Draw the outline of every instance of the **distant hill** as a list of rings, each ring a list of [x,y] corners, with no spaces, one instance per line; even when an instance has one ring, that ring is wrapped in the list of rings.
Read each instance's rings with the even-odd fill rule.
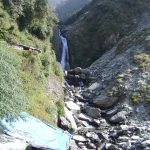
[[[60,20],[64,21],[70,17],[72,16],[70,15],[72,15],[78,11],[91,1],[93,0],[48,0],[50,4],[52,4],[55,8],[56,12],[57,12],[60,19]]]
[[[48,0],[49,3],[55,6],[59,5],[60,4],[65,1],[67,0]]]

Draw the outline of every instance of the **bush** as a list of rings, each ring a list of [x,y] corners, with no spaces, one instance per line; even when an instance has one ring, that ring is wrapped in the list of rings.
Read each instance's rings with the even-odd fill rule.
[[[3,49],[0,49],[0,53],[1,57],[0,62],[0,116],[3,117],[7,115],[8,116],[14,116],[18,114],[19,112],[24,111],[27,107],[27,97],[26,97],[22,87],[22,83],[21,80],[18,75],[18,70],[16,69],[20,66],[18,66],[17,56],[10,52]]]

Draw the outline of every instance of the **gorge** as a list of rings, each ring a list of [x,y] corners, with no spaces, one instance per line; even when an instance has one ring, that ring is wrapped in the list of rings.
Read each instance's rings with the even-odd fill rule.
[[[39,132],[46,134],[40,138],[35,137],[40,142],[33,142],[30,138],[23,141],[24,148],[17,149],[22,150],[29,144],[32,145],[26,149],[52,149],[65,150],[63,146],[71,150],[149,150],[150,148],[150,83],[150,0],[92,0],[89,4],[62,23],[58,23],[57,17],[48,8],[47,1],[40,0],[22,3],[22,1],[15,1],[9,0],[0,2],[0,20],[2,24],[0,28],[0,45],[1,53],[0,66],[0,90],[1,94],[0,101],[0,114],[2,118],[8,114],[17,115],[24,110],[31,115],[45,121],[47,127],[52,129],[53,135],[48,137],[46,132],[41,127]],[[31,45],[41,50],[41,53],[18,50],[14,48],[12,43],[22,43],[27,45]],[[61,45],[57,50],[53,45],[54,36],[58,37],[57,46]],[[61,49],[60,63],[57,62],[55,56]],[[12,142],[5,134],[4,138],[0,136],[1,141]],[[45,140],[46,144],[42,145],[40,140],[46,137],[50,138]],[[56,25],[59,26],[62,24],[61,33]],[[0,130],[4,134],[2,124]],[[53,125],[57,127],[51,127],[48,123]],[[70,65],[70,58],[73,63]],[[57,28],[57,32],[52,31]],[[70,145],[67,144],[70,139]],[[29,135],[25,132],[28,137]]]
[[[75,121],[76,125],[72,125],[72,127],[75,131],[75,143],[71,145],[73,149],[116,149],[114,150],[122,149],[128,150],[133,149],[137,150],[146,149],[150,149],[148,145],[149,137],[149,118],[150,120],[149,111],[150,107],[148,98],[149,84],[149,54],[150,46],[149,48],[150,20],[150,3],[147,1],[126,1],[128,0],[120,1],[100,1],[96,0],[65,22],[64,30],[68,41],[74,66],[79,66],[86,67],[86,69],[76,68],[73,70],[75,78],[86,78],[89,84],[83,87],[66,87],[67,96],[65,98],[66,115],[71,113]],[[66,120],[70,120],[68,116]]]

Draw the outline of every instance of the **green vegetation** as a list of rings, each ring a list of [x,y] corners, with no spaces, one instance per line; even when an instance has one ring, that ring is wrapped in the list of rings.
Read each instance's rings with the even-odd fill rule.
[[[22,85],[21,78],[18,77],[19,72],[16,70],[19,70],[21,66],[20,67],[21,62],[20,58],[11,51],[8,49],[6,52],[1,46],[0,48],[0,53],[1,57],[0,62],[0,116],[3,117],[4,117],[4,115],[10,116],[8,115],[15,115],[21,111],[24,111],[27,105],[26,105],[28,101],[27,96],[26,98],[25,93],[23,90]]]
[[[68,0],[64,1],[61,1],[58,5],[58,7],[56,4],[56,11],[58,14],[61,21],[65,21],[66,20],[74,14],[80,10],[90,2],[92,1],[90,0],[81,0],[83,1],[79,0]],[[50,2],[53,1],[53,0],[49,0]],[[57,0],[54,0],[55,1]]]
[[[56,60],[55,54],[51,47],[51,40],[53,37],[53,28],[58,20],[54,14],[50,9],[48,4],[46,0],[33,0],[26,2],[22,0],[15,1],[11,0],[0,0],[0,24],[1,22],[0,31],[0,52],[1,56],[0,61],[0,114],[1,117],[8,116],[15,116],[22,111],[28,112],[32,115],[36,116],[52,124],[55,124],[55,118],[61,107],[57,106],[58,100],[62,104],[60,97],[59,98],[54,94],[47,94],[46,87],[50,78],[57,76],[56,80],[61,84],[63,80],[63,72],[59,64]],[[42,51],[41,53],[24,51],[16,49],[13,45],[17,43],[22,44],[34,47],[39,49]],[[63,92],[61,97],[63,100]]]
[[[141,102],[141,98],[142,98],[140,94],[141,93],[135,92],[133,93],[132,94],[131,99],[134,104],[137,104]]]
[[[146,11],[147,12],[149,13],[150,7],[149,9],[150,4],[149,1],[145,0],[141,1],[142,0],[108,0],[102,1],[100,4],[99,0],[94,0],[90,5],[79,12],[65,23],[72,27],[68,29],[68,36],[73,59],[73,63],[77,66],[89,66],[93,61],[97,59],[103,54],[114,46],[118,41],[124,37],[124,38],[121,42],[118,47],[118,52],[120,52],[125,48],[126,44],[131,41],[128,36],[138,24]]]
[[[134,57],[135,64],[136,62],[138,64],[140,69],[141,69],[142,72],[149,71],[150,71],[150,56],[148,54],[144,53],[138,53],[140,54],[136,54]]]

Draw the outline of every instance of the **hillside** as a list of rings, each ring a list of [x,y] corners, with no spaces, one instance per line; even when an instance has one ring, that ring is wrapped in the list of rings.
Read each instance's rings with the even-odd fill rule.
[[[59,19],[63,22],[65,21],[74,14],[80,10],[86,5],[90,2],[92,1],[90,0],[57,0],[59,1],[53,0],[49,0],[49,3],[54,5],[55,6],[55,10],[58,15]]]
[[[59,15],[59,17],[61,21],[65,21],[74,14],[81,10],[82,8],[88,4],[91,0],[81,0],[83,1],[79,0],[67,0],[65,1],[59,5],[56,9],[56,11]]]
[[[96,0],[92,2],[82,10],[73,16],[68,20],[66,22],[66,26],[64,30],[65,30],[69,41],[69,45],[71,50],[73,62],[74,66],[82,66],[86,67],[92,63],[93,61],[97,59],[103,54],[115,45],[119,40],[125,36],[129,35],[135,28],[139,23],[146,13],[149,13],[149,8],[150,6],[149,1],[145,0],[144,1],[136,0],[131,1],[127,0],[114,0],[116,1],[108,0]]]
[[[65,0],[60,4],[58,0],[53,2],[60,7],[60,14],[68,17],[82,5],[83,9],[80,10],[63,23],[59,20],[49,4],[47,0],[32,0],[28,1],[20,0],[0,0],[0,84],[0,149],[24,149],[28,150],[32,149],[83,150],[150,150],[150,48],[150,0],[94,0],[85,6],[85,1]],[[57,62],[55,54],[61,57],[60,62],[62,66]],[[12,118],[20,115],[17,120]],[[72,64],[69,63],[72,59]]]
[[[76,99],[72,100],[72,94],[67,95],[71,97],[65,99],[66,106],[73,114],[77,128],[75,139],[75,144],[71,145],[73,150],[76,145],[77,149],[87,149],[130,150],[150,149],[150,85],[149,87],[150,79],[150,1],[144,0],[143,1],[135,0],[130,1],[128,0],[96,0],[66,21],[63,32],[69,40],[69,46],[74,66],[81,66],[86,68],[84,69],[77,68],[73,71],[82,78],[84,83],[86,77],[84,73],[86,72],[92,78],[88,80],[89,84],[76,91],[74,95]],[[70,91],[75,91],[71,87]],[[71,103],[74,107],[70,107]]]
[[[63,73],[56,59],[54,52],[51,47],[51,40],[53,37],[53,28],[57,22],[57,18],[50,8],[46,0],[17,1],[9,0],[1,0],[0,3],[0,53],[1,57],[0,62],[0,104],[0,117],[15,116],[24,111],[28,112],[32,115],[36,116],[52,124],[56,124],[56,117],[58,112],[61,113],[63,112],[63,90],[61,86],[63,79]],[[40,53],[36,51],[32,50],[23,50],[23,48],[17,45],[24,45],[32,48],[33,47],[40,50]]]

